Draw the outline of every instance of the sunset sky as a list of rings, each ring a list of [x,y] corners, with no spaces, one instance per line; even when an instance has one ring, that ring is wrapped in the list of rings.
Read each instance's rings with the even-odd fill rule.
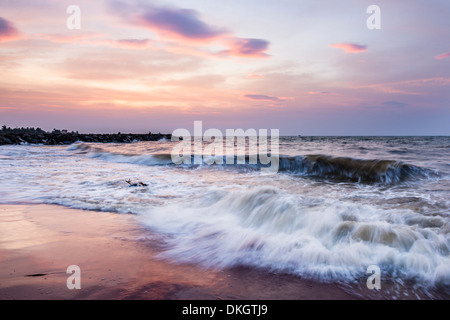
[[[193,120],[202,120],[204,128],[280,129],[281,135],[450,135],[450,0],[281,0],[169,0],[165,1],[53,0],[1,0],[0,8],[0,125],[41,127],[47,131],[54,128],[92,132],[171,132],[178,127],[193,130]],[[373,4],[381,7],[381,30],[369,30],[366,25],[368,6]],[[81,29],[69,30],[65,23],[70,16],[66,11],[71,4],[81,8]]]

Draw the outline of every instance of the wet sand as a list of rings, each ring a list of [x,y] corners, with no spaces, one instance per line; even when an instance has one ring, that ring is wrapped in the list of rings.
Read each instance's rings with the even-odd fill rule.
[[[70,209],[54,205],[0,205],[0,299],[181,299],[186,300],[209,299],[243,299],[292,300],[315,299],[354,299],[358,297],[349,294],[336,285],[322,284],[289,275],[283,275],[246,268],[234,268],[230,270],[204,270],[194,265],[180,265],[157,258],[159,244],[148,230],[143,230],[135,216]],[[68,290],[66,283],[69,276],[66,272],[69,265],[78,265],[81,271],[81,289]]]

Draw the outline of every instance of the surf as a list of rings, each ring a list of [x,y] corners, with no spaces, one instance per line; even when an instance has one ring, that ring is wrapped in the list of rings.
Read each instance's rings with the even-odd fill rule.
[[[281,155],[278,160],[279,164],[278,172],[297,176],[321,179],[330,179],[336,181],[344,181],[369,184],[373,183],[393,185],[405,182],[439,177],[439,173],[434,170],[396,160],[382,159],[362,159],[350,157],[338,157],[327,155],[309,155],[287,156]],[[151,166],[173,166],[199,168],[213,167],[220,169],[230,169],[240,171],[258,171],[268,166],[258,161],[253,165],[250,160],[258,158],[247,155],[235,155],[232,162],[225,156],[219,158],[214,156],[206,157],[192,155],[190,164],[181,164],[175,165],[172,161],[172,156],[168,153],[146,154],[129,154],[110,152],[100,147],[78,142],[67,149],[80,154],[86,154],[91,157],[118,163],[126,163]],[[202,159],[201,164],[196,164],[197,159]]]
[[[272,187],[262,187],[244,191],[238,191],[215,195],[197,203],[159,207],[139,214],[142,223],[149,228],[165,235],[167,245],[161,254],[162,258],[184,263],[196,263],[209,268],[223,269],[242,265],[289,273],[323,282],[344,281],[355,281],[364,274],[367,266],[375,264],[380,266],[385,276],[400,277],[429,285],[450,285],[450,245],[447,232],[443,226],[448,225],[444,217],[427,217],[408,210],[385,210],[372,206],[336,200],[302,196],[286,193]],[[428,227],[432,223],[442,228]],[[415,219],[423,220],[422,226]]]

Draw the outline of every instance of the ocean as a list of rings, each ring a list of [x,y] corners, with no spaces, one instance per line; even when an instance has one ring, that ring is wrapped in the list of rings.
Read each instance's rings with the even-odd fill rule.
[[[279,137],[279,172],[273,175],[261,174],[261,164],[173,164],[170,154],[177,142],[165,141],[118,144],[99,144],[79,142],[69,146],[18,145],[0,147],[0,202],[4,204],[25,203],[56,204],[73,208],[135,215],[143,231],[137,241],[144,239],[156,242],[160,251],[159,258],[182,264],[187,263],[218,270],[243,266],[273,273],[287,274],[326,283],[335,283],[350,292],[365,298],[381,296],[386,299],[421,298],[450,298],[450,137]],[[368,267],[376,265],[380,269],[381,289],[367,290]]]

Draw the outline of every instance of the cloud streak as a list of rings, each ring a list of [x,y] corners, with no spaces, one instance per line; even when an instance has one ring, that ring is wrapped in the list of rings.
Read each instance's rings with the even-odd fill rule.
[[[275,101],[277,102],[282,101],[284,100],[278,97],[265,95],[257,94],[246,94],[248,95],[244,95],[244,97],[249,99],[252,100],[258,100],[271,101]]]
[[[43,39],[56,43],[76,43],[86,39],[96,38],[102,36],[99,34],[79,34],[75,35],[59,34],[36,34],[35,37],[39,39]]]
[[[154,32],[162,38],[193,42],[211,42],[230,32],[222,28],[213,26],[202,20],[199,12],[195,10],[182,8],[157,6],[152,4],[138,5],[132,5],[119,1],[111,2],[112,13],[120,16],[129,24],[145,28]]]
[[[0,42],[3,42],[17,40],[20,38],[20,33],[11,22],[1,17],[0,18]]]
[[[181,45],[190,45],[197,49],[201,46],[208,45],[217,45],[224,46],[226,49],[214,53],[210,53],[210,56],[256,58],[265,58],[270,56],[266,52],[269,47],[269,41],[262,39],[237,37],[232,32],[225,28],[212,25],[204,21],[198,11],[190,9],[171,7],[160,7],[153,5],[134,6],[120,2],[114,2],[111,7],[113,13],[120,16],[129,24],[145,28],[156,33],[161,40],[169,42],[175,40]]]
[[[142,49],[146,48],[150,45],[151,41],[150,39],[119,39],[114,42],[118,47],[136,49]]]
[[[113,40],[114,39],[105,39],[105,36],[101,34],[78,34],[74,35],[66,34],[41,34],[43,33],[33,35],[33,38],[46,40],[54,43],[63,44],[71,44],[75,43],[80,44],[84,44],[98,46],[109,46],[115,48],[119,48],[139,50],[145,49],[150,47],[152,41],[146,38],[144,39],[137,39],[129,38]]]
[[[446,53],[441,54],[435,57],[435,59],[442,60],[440,59],[450,58],[450,52],[446,52]]]
[[[347,43],[335,43],[330,45],[330,47],[335,48],[341,49],[345,51],[347,53],[358,53],[367,51],[367,46],[365,45],[358,44],[354,43],[350,43],[346,42]]]
[[[407,104],[402,102],[394,101],[387,101],[380,103],[384,106],[396,108],[402,108],[406,106],[407,106]]]
[[[331,92],[324,91],[320,92],[316,91],[308,91],[307,94],[312,95],[329,95],[330,93]]]
[[[220,52],[221,55],[226,55],[240,57],[245,57],[264,58],[270,56],[264,51],[267,51],[269,46],[269,42],[265,40],[261,39],[255,39],[251,38],[247,39],[243,38],[234,38],[228,42],[229,49]]]
[[[144,13],[139,18],[139,22],[143,25],[153,30],[158,33],[168,37],[179,38],[197,41],[212,40],[223,35],[226,31],[210,25],[202,21],[198,12],[190,9],[180,9],[148,7]]]

